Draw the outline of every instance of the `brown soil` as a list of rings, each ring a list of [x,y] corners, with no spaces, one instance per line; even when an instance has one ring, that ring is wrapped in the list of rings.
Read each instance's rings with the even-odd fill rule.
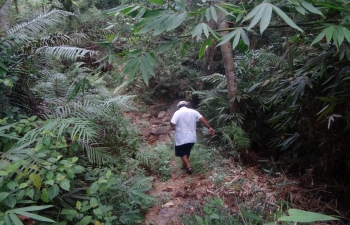
[[[183,171],[177,170],[168,181],[162,182],[158,180],[154,183],[154,187],[150,194],[157,199],[155,206],[151,209],[149,211],[146,216],[145,223],[152,225],[173,225],[182,224],[180,217],[186,214],[194,213],[196,206],[197,202],[203,200],[203,197],[207,195],[208,186],[210,183],[204,176],[198,175],[187,175]]]

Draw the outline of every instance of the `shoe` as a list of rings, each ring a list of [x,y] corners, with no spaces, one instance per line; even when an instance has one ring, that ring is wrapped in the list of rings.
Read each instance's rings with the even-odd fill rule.
[[[188,174],[192,174],[193,172],[192,168],[190,167],[186,169],[186,171]]]

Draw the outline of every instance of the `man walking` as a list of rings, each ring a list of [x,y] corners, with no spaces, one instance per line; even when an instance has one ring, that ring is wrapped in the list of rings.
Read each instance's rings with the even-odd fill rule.
[[[212,129],[206,119],[197,111],[193,109],[188,108],[188,102],[184,101],[180,101],[177,105],[178,110],[174,114],[171,120],[171,126],[175,127],[175,155],[181,158],[186,167],[187,174],[192,174],[193,172],[188,159],[189,159],[190,153],[193,146],[197,139],[196,134],[196,124],[200,120],[209,130],[210,135],[214,135],[215,133],[214,129]]]

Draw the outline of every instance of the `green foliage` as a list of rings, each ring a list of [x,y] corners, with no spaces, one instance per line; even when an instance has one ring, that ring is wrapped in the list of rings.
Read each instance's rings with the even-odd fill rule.
[[[227,126],[221,127],[219,131],[223,134],[222,135],[220,142],[225,145],[229,146],[232,151],[228,152],[231,154],[237,154],[240,150],[244,150],[249,148],[250,146],[250,140],[248,136],[243,130],[243,129],[238,126],[234,123],[232,123],[231,126]]]
[[[207,201],[205,205],[203,207],[203,216],[202,214],[191,216],[188,218],[184,218],[182,222],[186,225],[192,225],[196,224],[201,225],[209,225],[230,224],[241,224],[239,220],[239,219],[234,218],[230,213],[224,206],[224,202],[221,198],[217,197],[211,198],[206,197],[205,200]]]
[[[196,144],[191,152],[190,161],[190,162],[192,169],[193,167],[194,173],[205,174],[212,170],[211,169],[215,168],[218,162],[216,160],[217,158],[213,156],[220,153],[214,148],[209,148],[205,146],[198,144]]]
[[[167,180],[169,179],[171,175],[170,162],[170,158],[172,157],[173,153],[168,145],[162,144],[164,145],[157,145],[156,147],[152,147],[150,146],[146,149],[142,150],[137,153],[136,157],[142,164],[148,168],[153,172],[160,176],[163,181]]]
[[[321,221],[338,220],[338,219],[333,217],[318,213],[309,212],[301,210],[295,209],[290,209],[288,210],[289,216],[283,216],[278,218],[279,221],[283,221],[300,222],[312,222]]]

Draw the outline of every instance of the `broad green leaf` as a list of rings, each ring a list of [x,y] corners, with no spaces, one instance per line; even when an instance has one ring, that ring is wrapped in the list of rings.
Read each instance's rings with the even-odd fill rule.
[[[23,224],[19,218],[17,217],[18,216],[12,213],[9,213],[9,216],[12,222],[11,225],[12,225],[12,223],[15,225],[23,225]],[[10,225],[9,223],[8,225]]]
[[[247,16],[244,18],[242,22],[243,22],[250,19],[251,18],[256,15],[256,13],[262,8],[260,7],[264,7],[264,3],[263,3],[259,5],[254,8],[253,10],[249,12]]]
[[[239,32],[239,29],[237,29],[233,31],[223,36],[223,37],[222,41],[217,44],[217,46],[219,46],[229,41],[232,37],[236,36]]]
[[[292,27],[302,32],[304,31],[294,23],[282,10],[277,7],[273,5],[272,4],[273,9],[287,24]]]
[[[10,220],[9,214],[5,214],[4,216],[4,220],[6,225],[12,225],[11,218]]]
[[[96,182],[92,184],[90,188],[90,194],[93,194],[99,190],[99,184]]]
[[[41,179],[40,175],[33,173],[32,173],[29,175],[29,179],[33,182],[33,185],[38,189],[40,189],[42,183],[42,179]]]
[[[210,22],[211,18],[211,12],[210,8],[207,8],[206,11],[205,16],[207,21]]]
[[[208,29],[215,39],[219,39],[219,37],[215,31],[211,28],[209,28],[211,27],[207,25],[206,28],[208,28]]]
[[[267,5],[266,4],[262,4],[258,11],[257,12],[254,16],[254,17],[251,22],[249,26],[248,25],[248,30],[255,26],[258,23],[262,16],[264,12]]]
[[[336,37],[338,41],[339,46],[341,45],[344,40],[344,36],[345,37],[343,30],[344,31],[343,27],[342,26],[338,26],[336,27],[337,31],[337,37]]]
[[[164,4],[167,3],[163,0],[147,0],[150,2],[154,4]]]
[[[350,31],[345,27],[343,27],[343,32],[346,39],[350,44]]]
[[[187,11],[186,10],[184,3],[180,0],[175,0],[175,1],[178,7],[179,6],[183,11]]]
[[[133,6],[128,8],[124,10],[123,11],[124,15],[127,15],[139,9],[141,7],[139,6]]]
[[[258,216],[255,214],[248,211],[242,211],[242,214],[244,218],[252,219],[256,221],[263,222],[263,219]]]
[[[90,224],[90,223],[92,220],[92,216],[86,216],[84,217],[83,217],[81,221],[78,223],[76,224],[79,225],[86,225]]]
[[[138,59],[136,58],[134,59],[133,59],[127,62],[127,65],[125,66],[121,75],[123,76],[129,73],[135,66],[138,62]]]
[[[303,15],[304,15],[308,12],[298,3],[297,2],[298,6],[295,7],[296,10]]]
[[[338,32],[337,26],[335,26],[333,32],[333,37],[332,35],[333,41],[333,42],[339,51],[340,42],[339,44],[338,40],[338,35],[339,37]]]
[[[154,77],[155,75],[155,73],[153,68],[151,64],[145,55],[144,57],[143,55],[142,59],[141,59],[149,73],[153,75]]]
[[[55,221],[46,217],[41,216],[33,213],[25,212],[24,211],[17,214],[23,215],[36,220],[47,222],[54,223]]]
[[[313,13],[318,14],[322,16],[323,15],[321,11],[320,11],[311,4],[310,3],[305,1],[301,1],[301,4],[304,8]]]
[[[32,188],[27,188],[25,191],[25,195],[31,198],[32,200],[34,196],[34,189]]]
[[[162,41],[164,42],[159,42],[160,46],[158,48],[154,49],[155,51],[159,52],[163,52],[167,51],[172,48],[174,43],[178,43],[175,41]]]
[[[326,34],[326,38],[327,42],[330,42],[333,36],[334,31],[334,29],[335,31],[334,26],[329,26],[331,27],[326,28],[327,32]]]
[[[316,43],[318,42],[325,36],[327,32],[327,28],[325,28],[315,39],[311,44],[311,46]]]
[[[49,136],[44,136],[42,139],[43,144],[47,146],[49,146],[51,142],[51,137]]]
[[[338,220],[340,220],[339,219],[329,216],[323,214],[310,212],[296,209],[290,209],[288,210],[289,216],[283,216],[277,219],[280,221],[286,221],[297,222],[308,223],[318,221]]]
[[[67,171],[66,169],[68,177],[71,179],[73,179],[75,175],[74,170],[72,169],[68,169]]]
[[[218,19],[215,7],[211,6],[210,8],[211,14],[211,16],[215,22],[217,22],[217,18]]]
[[[4,200],[9,194],[9,192],[0,192],[0,202]]]
[[[201,23],[199,24],[193,29],[192,34],[192,38],[197,37],[197,41],[198,41],[202,33],[202,27]]]
[[[90,199],[90,203],[91,207],[95,208],[96,207],[97,207],[99,202],[98,202],[97,198],[94,198],[94,197]]]
[[[43,188],[41,191],[41,199],[45,202],[49,202],[50,200],[50,196],[49,196],[47,188]]]
[[[7,71],[7,67],[4,63],[4,62],[0,60],[0,67],[6,71]]]
[[[18,161],[12,164],[6,169],[8,171],[6,172],[12,173],[16,171],[17,171],[17,170],[21,165],[25,165],[26,163],[25,161],[21,160],[19,161]]]
[[[19,186],[20,189],[26,188],[28,185],[27,183],[21,183]]]
[[[182,13],[178,15],[176,15],[171,24],[168,26],[167,31],[173,30],[174,29],[183,23],[184,21],[187,17],[187,13],[185,12],[186,13]]]
[[[205,41],[201,46],[199,53],[198,59],[199,58],[200,60],[203,56],[207,47],[207,43]]]
[[[59,183],[59,186],[63,189],[67,191],[71,190],[70,189],[70,181],[65,179],[63,181],[62,179]]]
[[[243,29],[241,29],[241,36],[244,43],[248,46],[250,46],[250,43],[249,38],[245,30]]]
[[[159,25],[160,24],[166,19],[167,19],[169,15],[161,15],[161,16],[155,19],[148,23],[147,24],[147,25],[138,32],[136,33],[138,34],[142,34],[146,33],[151,30],[154,29],[156,29]]]
[[[163,32],[166,31],[166,30],[168,27],[172,22],[175,15],[165,15],[164,17],[165,19],[161,22],[157,28],[153,33],[152,36],[154,36],[158,35]]]
[[[7,73],[7,71],[1,67],[0,68],[0,77],[5,77]],[[0,84],[2,82],[1,78],[0,80]]]
[[[59,193],[59,186],[56,184],[55,184],[49,188],[48,189],[48,194],[51,200],[55,198]]]
[[[7,176],[9,173],[6,171],[2,171],[4,170],[0,171],[0,176]]]
[[[271,5],[267,5],[264,10],[260,23],[260,33],[262,34],[266,28],[267,28],[270,23],[272,12],[272,7]]]
[[[138,13],[135,18],[137,21],[139,19],[145,14],[146,10],[145,8],[142,8]]]
[[[156,59],[153,53],[149,52],[145,52],[145,54],[148,60],[152,65],[157,66],[158,64]]]
[[[73,215],[77,214],[77,211],[74,209],[68,209],[64,208],[61,212],[62,215]]]
[[[10,195],[1,202],[11,208],[12,208],[16,205],[16,201],[17,202],[15,197],[11,195]]]
[[[147,86],[149,85],[149,79],[148,74],[145,63],[144,63],[142,59],[140,62],[140,67],[143,79]]]
[[[7,186],[11,191],[15,190],[18,185],[18,183],[14,181],[12,181],[8,183]]]
[[[235,22],[237,23],[243,18],[244,14],[245,13],[241,13],[236,17],[236,21]]]
[[[207,24],[203,23],[202,24],[203,31],[206,37],[208,38],[209,37],[209,33]]]
[[[232,45],[232,49],[236,49],[235,48],[238,44],[239,43],[241,30],[239,28],[239,30],[233,41]]]

